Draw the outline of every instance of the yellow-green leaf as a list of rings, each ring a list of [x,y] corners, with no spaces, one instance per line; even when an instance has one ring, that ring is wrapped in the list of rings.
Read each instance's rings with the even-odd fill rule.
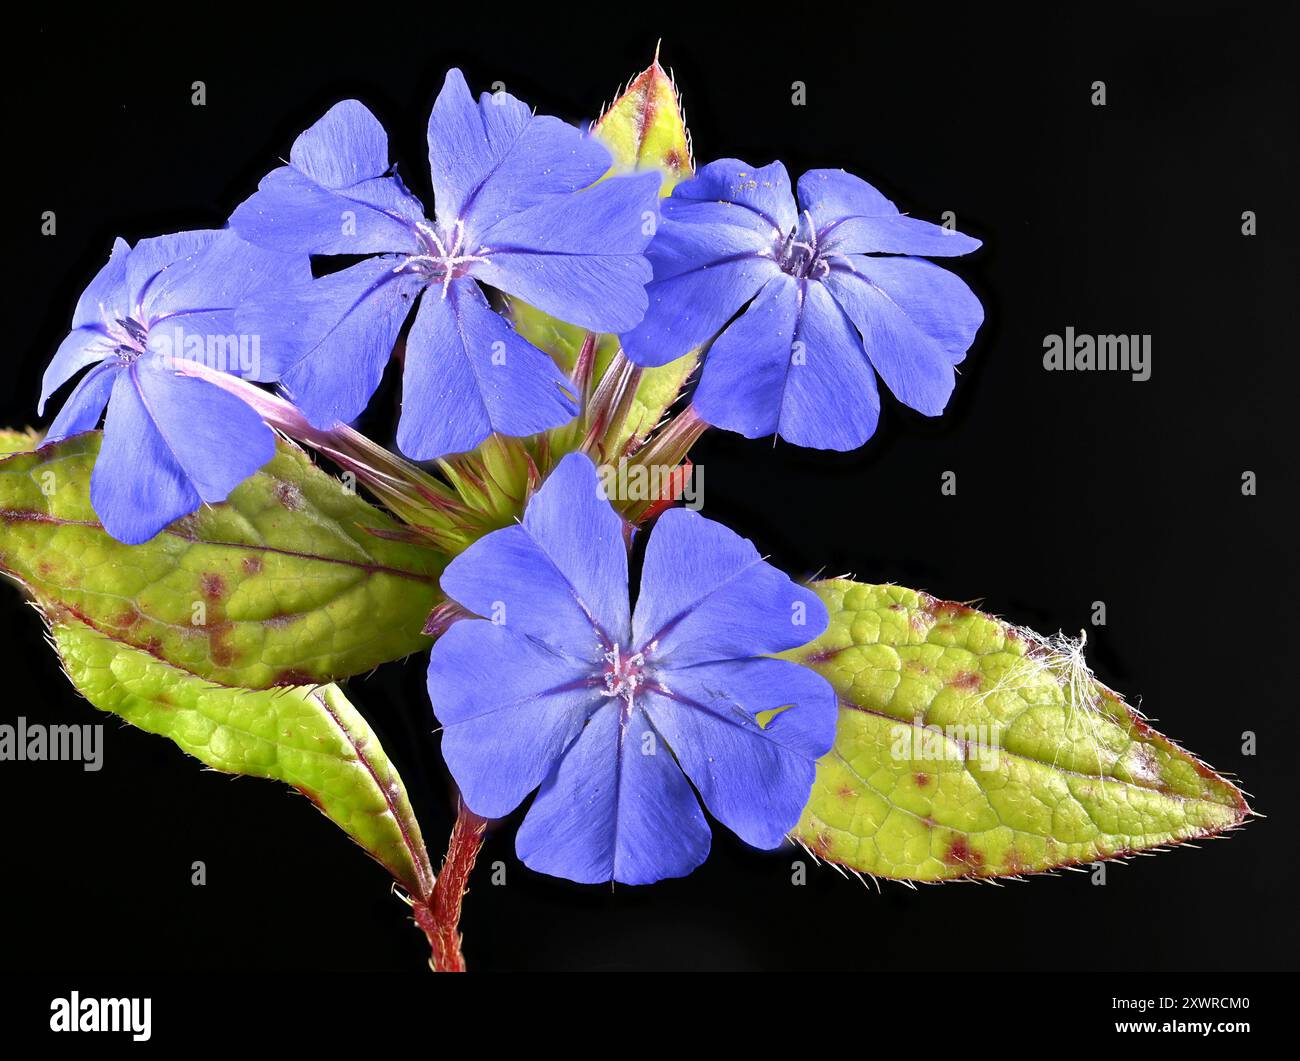
[[[117,715],[140,729],[167,737],[211,768],[228,773],[273,779],[294,786],[390,872],[414,897],[426,897],[432,889],[433,873],[403,782],[367,723],[336,686],[260,691],[215,686],[141,651],[128,648],[56,610],[49,615],[54,642],[71,681],[96,708]]]
[[[6,456],[14,453],[27,452],[35,449],[40,445],[41,433],[35,429],[0,429],[0,456]]]
[[[1075,643],[1040,636],[968,607],[899,587],[830,580],[814,587],[830,609],[830,627],[816,642],[785,655],[825,676],[837,690],[841,705],[836,745],[819,764],[812,797],[793,835],[818,857],[882,877],[923,881],[1020,874],[1112,858],[1221,832],[1239,825],[1250,813],[1240,790],[1155,730],[1135,710],[1090,674]]]
[[[40,602],[71,614],[122,645],[136,648],[219,684],[254,688],[328,681],[363,672],[427,646],[421,627],[440,597],[437,581],[445,562],[439,553],[395,539],[402,527],[314,465],[301,450],[282,442],[274,459],[233,491],[226,503],[205,507],[173,524],[144,545],[125,546],[103,531],[89,502],[89,482],[101,434],[92,432],[0,460],[0,569],[21,581]]]

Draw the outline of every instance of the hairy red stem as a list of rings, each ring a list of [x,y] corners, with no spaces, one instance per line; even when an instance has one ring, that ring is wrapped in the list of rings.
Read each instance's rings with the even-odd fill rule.
[[[459,921],[468,879],[482,845],[487,822],[467,808],[462,800],[458,800],[458,815],[450,837],[446,855],[430,896],[427,900],[416,899],[412,904],[416,922],[426,935],[431,949],[430,967],[436,972],[465,972],[466,967],[461,945]]]

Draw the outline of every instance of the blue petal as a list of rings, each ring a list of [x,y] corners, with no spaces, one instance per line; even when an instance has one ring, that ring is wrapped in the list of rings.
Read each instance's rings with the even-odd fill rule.
[[[42,391],[38,405],[38,415],[43,415],[45,405],[51,395],[71,377],[86,367],[100,362],[110,355],[115,344],[101,327],[92,325],[76,328],[65,337],[45,371],[42,381]]]
[[[487,534],[448,565],[440,579],[445,593],[474,613],[497,620],[511,630],[574,657],[599,664],[614,645],[628,646],[629,618],[627,560],[622,521],[603,496],[594,465],[584,454],[569,454],[558,465],[527,505],[522,524]]]
[[[938,416],[945,408],[955,384],[954,364],[964,356],[965,346],[956,351],[952,346],[964,339],[967,346],[982,317],[982,307],[961,281],[933,264],[915,259],[876,259],[857,257],[854,261],[856,271],[835,267],[825,280],[826,286],[861,333],[863,345],[874,367],[900,401],[925,415]],[[951,285],[937,280],[935,274],[952,278]]]
[[[197,509],[200,503],[223,502],[231,490],[274,456],[274,435],[251,408],[234,396],[202,380],[166,372],[144,359],[116,375],[101,447],[92,475],[91,502],[107,532],[128,545],[147,541],[170,522]]]
[[[565,390],[570,385],[551,357],[519,336],[505,319],[491,309],[474,280],[462,277],[450,283],[445,299],[440,289],[432,286],[424,295],[407,340],[403,384],[403,406],[397,434],[398,447],[411,459],[427,460],[472,448],[494,431],[519,438],[567,423],[577,412],[576,400]]]
[[[397,186],[394,178],[378,178],[338,193],[322,187],[291,167],[282,167],[267,175],[259,185],[259,190],[237,207],[228,223],[247,241],[279,251],[323,255],[416,252],[421,248],[414,228],[421,212],[417,202]]]
[[[45,435],[45,441],[49,442],[94,429],[111,394],[116,376],[122,365],[114,357],[111,362],[98,365],[80,381],[61,409]]]
[[[173,367],[179,362],[194,361],[214,369],[251,380],[271,380],[278,377],[274,366],[267,366],[261,355],[261,335],[240,332],[235,309],[222,309],[200,312],[174,314],[150,326],[147,349],[152,356]]]
[[[712,837],[695,795],[673,756],[639,707],[622,719],[623,701],[612,701],[593,715],[585,730],[541,789],[516,837],[517,856],[534,870],[583,883],[596,883],[613,880],[629,884],[648,884],[665,878],[686,876],[707,858]]]
[[[762,560],[753,544],[724,526],[683,508],[664,512],[651,533],[644,560],[641,589],[634,617],[632,642],[656,668],[740,658],[782,651],[806,644],[821,634],[829,623],[826,608],[817,596]]]
[[[275,456],[274,435],[253,409],[235,395],[203,380],[156,368],[141,359],[130,374],[157,431],[205,503],[214,504],[225,500],[231,491]]]
[[[143,324],[142,307],[146,305],[155,287],[160,286],[162,275],[165,271],[200,253],[219,237],[221,230],[193,230],[139,240],[126,259],[126,274],[131,315]]]
[[[72,319],[73,330],[88,326],[103,327],[106,315],[110,320],[125,316],[130,310],[126,276],[126,262],[130,252],[130,245],[118,236],[114,242],[109,258],[78,299]]]
[[[272,294],[248,300],[240,305],[236,317],[239,333],[258,335],[264,377],[279,377],[285,390],[313,424],[324,429],[359,416],[378,386],[401,329],[425,282],[413,273],[393,271],[401,259],[386,257],[368,260],[310,282],[288,285]]]
[[[659,202],[659,211],[667,221],[682,225],[732,225],[749,235],[732,234],[732,239],[744,239],[744,246],[763,252],[771,252],[784,237],[784,233],[759,213],[740,207],[734,203],[702,202],[698,199],[678,199],[675,192]],[[696,252],[685,257],[688,263],[708,259],[706,254]]]
[[[646,174],[633,177],[613,177],[581,193],[551,198],[520,213],[509,215],[483,234],[488,261],[476,266],[473,274],[490,285],[522,299],[564,321],[599,332],[624,332],[639,323],[648,304],[644,286],[653,274],[644,252],[657,219],[659,174]]]
[[[774,434],[779,430],[788,377],[792,370],[792,346],[800,308],[799,284],[792,278],[780,272],[766,284],[745,312],[715,340],[708,352],[692,402],[702,418],[710,424],[752,439]]]
[[[855,330],[820,282],[796,281],[780,273],[762,291],[748,310],[719,337],[708,352],[694,400],[703,420],[752,438],[774,433],[795,444],[815,448],[846,450],[858,447],[874,432],[880,408],[874,377]]]
[[[891,253],[936,256],[954,256],[966,254],[978,248],[981,242],[958,232],[900,214],[896,206],[864,180],[839,170],[811,170],[802,175],[798,185],[800,202],[810,213],[817,229],[819,246],[822,252],[840,254],[869,253]]]
[[[917,331],[937,343],[946,353],[951,364],[960,364],[985,318],[981,302],[962,279],[943,267],[921,259],[905,257],[875,257],[858,255],[851,258],[853,272],[834,269],[826,283],[856,323],[855,311],[851,306],[852,296],[840,298],[840,291],[859,291],[873,287],[879,296],[892,302],[910,321]],[[889,383],[889,377],[877,363],[877,368]],[[868,347],[868,355],[875,361],[874,352]]]
[[[649,303],[644,319],[635,329],[620,335],[624,351],[635,364],[649,367],[663,365],[680,357],[711,339],[771,278],[782,274],[773,260],[758,253],[752,231],[738,225],[695,225],[664,221],[647,254],[655,273],[646,290]]]
[[[290,153],[289,164],[323,188],[343,189],[383,175],[389,167],[387,134],[381,123],[365,105],[353,98],[336,104],[295,140]]]
[[[360,254],[418,250],[419,242],[413,227],[425,217],[422,205],[389,170],[387,136],[381,124],[362,103],[351,99],[337,104],[297,138],[290,154],[290,165],[271,172],[259,185],[259,190],[236,209],[229,222],[247,241],[282,251],[321,254]]]
[[[703,664],[666,673],[644,693],[645,712],[671,748],[710,812],[744,841],[765,850],[779,846],[797,822],[809,798],[817,760],[831,748],[836,732],[837,698],[828,681],[806,668],[783,660],[757,659]],[[764,728],[757,722],[757,714],[783,708]]]
[[[438,221],[444,228],[462,220],[474,238],[501,219],[531,207],[551,197],[590,186],[610,168],[610,154],[603,146],[557,118],[534,115],[527,106],[506,92],[484,94],[476,105],[459,70],[451,69],[431,112],[427,133],[430,163]]]
[[[232,310],[244,300],[270,288],[309,281],[311,277],[310,262],[306,254],[290,255],[250,245],[231,230],[222,230],[199,252],[167,266],[149,287],[141,306],[152,333],[158,322],[201,311]]]
[[[753,212],[781,233],[788,233],[797,223],[798,213],[788,174],[783,164],[779,162],[756,168],[740,160],[730,158],[717,160],[699,169],[694,177],[677,185],[672,194],[674,199],[734,203]]]
[[[671,197],[659,203],[663,219],[647,252],[652,261],[655,281],[661,281],[732,259],[756,256],[771,257],[781,235],[768,222],[752,212],[727,203],[703,203],[689,200],[681,201]]]
[[[879,414],[879,400],[875,379],[856,330],[822,284],[814,282],[805,286],[799,323],[795,338],[802,363],[793,364],[785,387],[778,433],[789,442],[810,448],[848,450],[861,446],[875,431]]]
[[[819,233],[819,249],[826,253],[839,254],[876,253],[923,255],[935,257],[965,255],[981,246],[981,241],[952,230],[904,215],[885,217],[847,217],[832,222]]]
[[[133,379],[133,369],[118,373],[105,423],[101,447],[92,472],[90,496],[93,507],[105,530],[116,539],[132,546],[149,540],[169,523],[196,510],[203,501],[152,422]]]
[[[653,268],[653,280],[647,288],[649,307],[641,325],[621,337],[625,352],[633,362],[647,367],[666,364],[711,339],[779,270],[772,257],[774,244],[797,219],[786,170],[779,162],[757,171],[737,160],[722,160],[704,167],[694,179],[679,184],[662,207],[664,219],[647,253]]]
[[[866,216],[898,215],[899,211],[895,204],[862,178],[837,169],[814,169],[805,172],[798,180],[798,197],[800,205],[811,213],[818,227],[840,218],[857,215]]]
[[[591,668],[548,651],[507,627],[480,620],[456,622],[432,647],[428,672],[428,690],[434,711],[443,726],[442,753],[470,810],[486,818],[499,818],[510,812],[551,773],[557,761],[581,731],[588,716],[608,700],[587,682]]]

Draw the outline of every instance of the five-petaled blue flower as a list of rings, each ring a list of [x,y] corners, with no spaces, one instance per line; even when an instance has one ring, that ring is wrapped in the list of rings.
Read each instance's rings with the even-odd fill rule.
[[[91,479],[91,504],[109,534],[128,545],[144,542],[174,520],[207,503],[223,502],[233,488],[274,457],[274,433],[247,404],[218,386],[179,371],[186,360],[251,380],[266,380],[268,367],[262,363],[259,337],[237,333],[234,307],[267,285],[310,276],[308,257],[282,254],[251,246],[229,230],[188,231],[139,241],[134,248],[117,238],[109,259],[77,301],[70,331],[45,372],[39,413],[52,393],[82,368],[94,366],[77,385],[46,434],[49,442],[95,428],[107,403],[104,434]]]
[[[444,726],[443,754],[469,808],[484,817],[502,817],[542,786],[516,838],[518,856],[535,870],[587,883],[615,880],[636,885],[688,874],[706,858],[712,840],[695,791],[716,818],[756,848],[776,848],[797,821],[810,794],[815,761],[833,745],[837,700],[828,682],[804,667],[765,656],[812,641],[829,623],[819,598],[762,560],[750,542],[694,512],[674,508],[660,517],[646,545],[640,594],[632,614],[622,521],[603,496],[591,460],[576,453],[564,458],[528,505],[522,524],[490,533],[447,566],[440,583],[449,596],[485,619],[457,621],[433,646],[427,682],[435,713]]]
[[[707,422],[752,438],[775,434],[804,447],[841,450],[856,448],[873,434],[880,411],[872,366],[901,402],[929,416],[941,413],[954,387],[954,366],[962,361],[984,316],[980,302],[958,277],[918,256],[960,256],[981,245],[973,238],[900,214],[894,204],[861,179],[839,170],[810,170],[798,180],[799,210],[782,163],[755,169],[736,159],[721,159],[702,168],[695,178],[679,184],[662,204],[663,221],[647,253],[654,268],[649,309],[641,325],[622,336],[624,351],[638,365],[661,365],[712,339],[693,402]]]
[[[277,350],[282,385],[311,421],[323,428],[359,415],[376,388],[412,306],[419,305],[406,340],[398,447],[419,460],[470,449],[492,432],[522,437],[569,421],[577,409],[567,381],[549,356],[527,342],[488,303],[479,281],[524,300],[560,319],[599,332],[628,331],[644,314],[650,267],[643,253],[656,222],[658,174],[602,179],[612,165],[603,145],[556,118],[534,115],[526,105],[504,92],[486,94],[475,105],[460,71],[452,69],[434,105],[427,130],[436,212],[433,222],[389,165],[387,137],[378,120],[357,100],[341,102],[296,140],[287,165],[270,173],[231,217],[232,226],[254,244],[318,255],[377,255],[356,265],[248,304],[241,319]]]

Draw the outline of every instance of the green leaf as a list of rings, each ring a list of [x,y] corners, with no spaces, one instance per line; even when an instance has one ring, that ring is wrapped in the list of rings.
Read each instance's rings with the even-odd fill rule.
[[[0,429],[0,456],[34,450],[40,444],[41,432],[30,428],[25,430],[11,429]]]
[[[445,560],[430,549],[385,537],[402,534],[399,525],[314,466],[303,452],[284,442],[271,462],[232,492],[228,501],[179,520],[143,546],[125,546],[104,533],[89,503],[89,479],[101,436],[96,431],[0,461],[0,568],[18,578],[51,613],[68,613],[122,645],[136,648],[219,684],[254,688],[328,681],[366,671],[428,645],[421,626],[440,598],[436,583]]]
[[[1021,874],[1122,856],[1232,829],[1251,814],[1240,790],[1149,726],[1137,712],[1090,674],[1077,645],[1062,638],[1046,639],[971,608],[898,587],[830,580],[814,585],[830,610],[830,626],[822,638],[785,656],[810,667],[831,681],[842,701],[836,744],[819,765],[812,796],[793,836],[818,857],[873,875],[919,881]]]
[[[419,899],[430,895],[434,875],[403,783],[370,727],[335,685],[256,692],[213,685],[138,650],[128,648],[67,616],[53,620],[50,631],[70,679],[97,709],[115,714],[140,729],[167,737],[208,766],[221,772],[279,780],[299,790]]]

